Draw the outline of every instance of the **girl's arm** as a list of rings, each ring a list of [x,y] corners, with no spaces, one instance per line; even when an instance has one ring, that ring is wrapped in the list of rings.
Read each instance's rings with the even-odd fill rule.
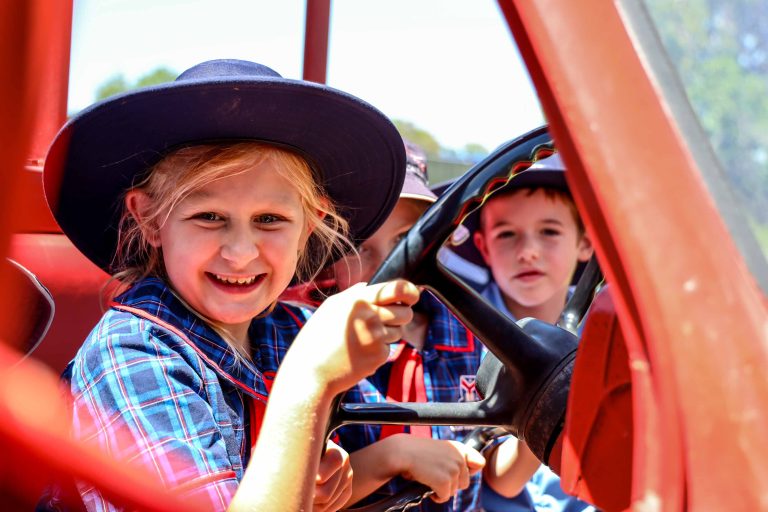
[[[326,300],[303,327],[281,364],[273,385],[254,454],[229,510],[310,510],[323,441],[333,398],[385,363],[389,350],[387,345],[400,339],[403,327],[413,318],[410,306],[418,301],[419,290],[411,283],[400,280],[373,286],[357,285]]]
[[[417,437],[406,434],[397,434],[372,444],[350,454],[354,475],[351,497],[347,505],[353,504],[365,497],[393,478],[399,476],[425,484],[434,491],[433,500],[441,504],[450,499],[457,491],[468,487],[470,476],[480,471],[485,464],[485,460],[479,452],[458,442]]]
[[[247,470],[229,509],[233,511],[248,510],[311,510],[317,471],[331,404],[334,395],[328,387],[314,379],[309,379],[300,364],[290,364],[286,358],[273,385],[256,447]]]
[[[541,463],[530,450],[525,443],[510,435],[508,439],[486,452],[487,464],[483,473],[484,481],[495,491],[502,496],[510,498],[518,495],[537,470]]]

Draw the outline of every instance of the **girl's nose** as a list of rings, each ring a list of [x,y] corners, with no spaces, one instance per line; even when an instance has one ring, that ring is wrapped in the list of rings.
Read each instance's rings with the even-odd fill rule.
[[[259,256],[259,251],[258,247],[259,243],[258,238],[251,230],[245,229],[230,229],[227,233],[221,247],[220,253],[222,258],[231,262],[236,266],[243,266]]]

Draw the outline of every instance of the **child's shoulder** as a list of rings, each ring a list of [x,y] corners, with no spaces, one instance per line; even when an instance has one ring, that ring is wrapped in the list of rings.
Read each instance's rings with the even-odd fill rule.
[[[109,371],[115,367],[140,366],[157,359],[174,359],[180,355],[185,359],[195,358],[193,353],[185,355],[185,351],[191,350],[178,333],[173,330],[138,315],[134,312],[111,308],[106,312],[92,330],[75,356],[73,362],[74,367],[89,373]]]
[[[276,324],[291,328],[295,326],[301,328],[309,319],[316,309],[308,305],[294,302],[281,302],[277,303],[274,309],[270,315],[271,320]]]

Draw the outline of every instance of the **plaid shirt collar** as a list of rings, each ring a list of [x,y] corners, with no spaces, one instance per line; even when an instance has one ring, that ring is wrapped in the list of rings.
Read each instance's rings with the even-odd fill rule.
[[[262,400],[269,394],[263,374],[259,370],[261,356],[259,346],[252,346],[253,363],[242,357],[237,357],[233,349],[225,342],[223,338],[204,321],[187,308],[161,279],[150,277],[136,283],[127,291],[114,299],[111,306],[116,309],[124,310],[145,318],[162,326],[184,339],[219,376],[229,381],[249,395]],[[269,316],[253,320],[248,334],[258,331],[260,335],[273,331],[257,324],[269,322]],[[258,339],[251,336],[251,340]]]

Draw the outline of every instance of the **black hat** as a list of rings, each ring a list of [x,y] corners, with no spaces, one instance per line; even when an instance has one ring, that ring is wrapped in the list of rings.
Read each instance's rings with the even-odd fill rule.
[[[146,177],[147,171],[170,151],[184,145],[237,140],[258,140],[289,148],[302,155],[309,163],[318,181],[350,225],[351,237],[358,241],[367,238],[384,222],[397,201],[404,180],[405,154],[402,139],[393,125],[380,111],[356,97],[321,84],[284,78],[266,66],[241,60],[214,60],[197,65],[183,73],[173,82],[125,93],[96,104],[80,112],[61,129],[49,150],[44,169],[44,188],[49,206],[57,222],[76,247],[101,268],[108,270],[115,252],[123,193]]]
[[[507,183],[493,191],[491,198],[497,195],[522,189],[541,188],[551,188],[568,192],[569,190],[565,176],[565,167],[558,152],[534,162],[530,166],[513,175]],[[486,265],[479,251],[474,244],[473,235],[479,227],[480,208],[467,217],[462,224],[454,232],[448,245],[453,252],[473,266],[485,267]],[[440,194],[448,188],[450,182],[436,185],[433,189]],[[473,272],[478,271],[473,267]]]

